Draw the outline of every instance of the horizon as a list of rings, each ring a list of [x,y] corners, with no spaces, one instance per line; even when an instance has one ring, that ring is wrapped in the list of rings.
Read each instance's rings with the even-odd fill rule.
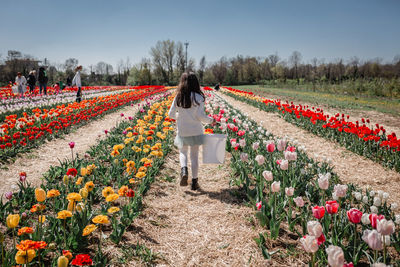
[[[43,0],[33,5],[27,0],[18,1],[20,5],[28,8],[19,10],[18,21],[14,11],[18,6],[8,0],[2,3],[4,26],[0,30],[0,34],[7,37],[0,44],[1,59],[6,59],[8,50],[16,50],[40,60],[46,58],[53,64],[63,64],[67,58],[77,58],[80,64],[87,68],[102,61],[115,67],[119,61],[129,59],[132,64],[139,63],[142,58],[150,58],[149,50],[160,40],[189,41],[188,58],[194,58],[197,66],[201,57],[205,55],[207,64],[218,61],[221,57],[232,58],[238,56],[264,57],[277,53],[281,60],[287,60],[293,51],[298,51],[303,55],[302,63],[309,63],[313,57],[330,63],[342,58],[346,63],[353,57],[358,57],[362,62],[379,59],[386,63],[391,63],[400,53],[398,45],[400,39],[400,1],[363,1],[362,5],[353,2],[349,3],[342,0],[331,3],[315,1],[302,2],[288,1],[258,1],[252,4],[235,1],[221,1],[214,3],[208,0],[200,3],[190,3],[183,1],[165,2],[157,0],[145,2],[121,0],[111,3],[107,1],[86,1],[82,3],[75,0],[67,2],[55,3],[49,0]],[[37,19],[42,13],[47,16],[44,22]],[[121,6],[115,9],[116,4]]]

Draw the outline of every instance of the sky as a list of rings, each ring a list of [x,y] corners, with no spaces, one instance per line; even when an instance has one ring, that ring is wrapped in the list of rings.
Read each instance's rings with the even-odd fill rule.
[[[77,58],[80,64],[87,66],[103,61],[115,66],[119,60],[129,58],[132,63],[139,63],[143,57],[150,58],[149,50],[159,40],[189,41],[188,56],[194,58],[197,65],[202,55],[206,56],[207,62],[215,62],[223,56],[230,58],[238,55],[249,56],[266,56],[277,53],[281,59],[287,59],[294,50],[298,51],[302,54],[303,62],[309,62],[315,57],[331,61],[341,58],[347,60],[354,56],[364,60],[380,58],[385,62],[391,62],[396,55],[400,55],[400,0],[394,0],[246,0],[199,0],[195,1],[155,0],[20,0],[0,0],[0,54],[2,59],[6,58],[8,50],[17,50],[42,60],[46,58],[53,63],[63,63],[68,58]]]

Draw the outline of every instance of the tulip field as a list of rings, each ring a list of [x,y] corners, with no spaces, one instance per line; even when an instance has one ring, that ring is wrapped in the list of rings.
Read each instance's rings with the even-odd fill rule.
[[[43,98],[36,96],[17,97],[8,91],[2,93],[3,98],[0,103],[0,159],[2,165],[12,169],[13,159],[30,153],[50,140],[65,138],[70,151],[58,164],[49,167],[39,184],[33,182],[25,169],[18,170],[19,175],[14,177],[17,189],[7,192],[0,203],[1,266],[154,266],[158,263],[163,266],[174,266],[159,250],[159,262],[150,262],[152,251],[145,247],[138,262],[121,259],[118,253],[129,245],[149,244],[150,237],[132,241],[132,234],[142,231],[135,223],[147,208],[146,196],[154,182],[160,181],[165,161],[177,155],[172,152],[175,133],[175,123],[167,114],[174,97],[174,89],[162,86],[142,86],[138,87],[93,87],[84,89],[85,99],[79,103],[74,102],[74,92],[52,93]],[[347,149],[400,173],[400,142],[395,133],[386,133],[385,129],[364,119],[356,123],[348,121],[343,113],[331,118],[320,109],[286,104],[230,88],[223,88],[221,93],[205,86],[206,112],[218,123],[205,126],[205,134],[219,133],[227,135],[226,151],[229,156],[230,177],[213,177],[220,180],[226,178],[232,192],[236,192],[239,204],[246,207],[254,220],[253,235],[248,237],[248,243],[255,246],[258,254],[273,266],[288,266],[287,258],[292,258],[310,266],[400,266],[400,216],[397,203],[390,203],[388,193],[373,188],[363,189],[356,184],[344,183],[330,163],[313,159],[303,147],[285,137],[276,136],[227,101],[226,95],[267,112],[277,112],[287,121],[314,134],[336,142]],[[84,155],[74,154],[75,142],[67,142],[70,131],[91,123],[95,119],[101,120],[103,115],[131,105],[138,107],[135,116],[122,116],[116,126],[104,132],[104,138],[97,141]],[[212,221],[211,211],[206,209],[195,217]],[[187,243],[187,247],[196,246],[207,258],[207,245]],[[153,227],[175,227],[157,223],[150,217]],[[236,244],[225,244],[217,249],[223,250]],[[250,258],[244,266],[254,266]],[[179,183],[179,177],[172,177],[173,183]],[[186,195],[185,188],[175,194]],[[213,197],[209,201],[223,201]],[[171,236],[171,244],[178,241]],[[228,257],[242,257],[236,253]],[[229,214],[232,205],[226,205]],[[293,251],[288,250],[293,243]]]

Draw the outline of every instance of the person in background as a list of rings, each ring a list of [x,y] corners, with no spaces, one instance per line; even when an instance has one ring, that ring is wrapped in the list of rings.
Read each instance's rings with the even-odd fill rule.
[[[48,78],[44,67],[40,67],[39,70],[38,76],[39,88],[39,93],[42,94],[42,88],[44,94],[47,95],[47,86]]]
[[[56,83],[56,85],[55,83],[53,87],[56,94],[59,94],[60,90],[60,88],[59,83]]]
[[[219,83],[217,84],[216,85],[214,89],[217,91],[221,90],[220,89],[220,84]]]
[[[27,82],[30,90],[30,94],[34,94],[34,91],[36,83],[36,72],[37,71],[34,70],[30,71],[30,72],[28,76]]]
[[[18,72],[16,77],[15,82],[18,87],[18,94],[22,97],[26,90],[26,86],[27,82],[26,78],[23,76],[21,72]]]
[[[70,77],[68,75],[66,82],[66,86],[70,87],[72,83],[72,81]]]
[[[78,88],[76,99],[76,102],[81,102],[82,95],[81,88],[81,80],[80,71],[82,70],[82,66],[80,65],[75,68],[76,73],[72,81],[72,86],[76,85]]]
[[[204,128],[202,123],[215,123],[214,119],[206,115],[204,108],[205,96],[203,92],[201,91],[199,82],[196,76],[192,71],[188,73],[183,73],[181,77],[180,82],[177,88],[177,94],[172,103],[168,115],[169,117],[177,120],[177,133],[174,144],[179,148],[179,154],[181,169],[181,177],[180,186],[188,186],[188,170],[187,163],[189,148],[190,148],[192,179],[191,190],[199,190],[198,175],[199,164],[198,162],[199,146],[203,144],[204,140]]]

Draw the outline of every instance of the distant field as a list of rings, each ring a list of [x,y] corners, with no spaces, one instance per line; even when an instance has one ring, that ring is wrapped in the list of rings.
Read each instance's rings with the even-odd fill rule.
[[[293,89],[269,88],[265,87],[265,88],[258,85],[246,85],[242,86],[231,86],[231,87],[242,90],[251,91],[259,95],[272,98],[279,98],[285,100],[299,101],[317,105],[327,105],[331,107],[346,109],[352,109],[371,110],[391,114],[396,116],[400,116],[400,99],[392,99],[376,97],[377,98],[369,97],[358,97],[340,94],[325,93]]]

